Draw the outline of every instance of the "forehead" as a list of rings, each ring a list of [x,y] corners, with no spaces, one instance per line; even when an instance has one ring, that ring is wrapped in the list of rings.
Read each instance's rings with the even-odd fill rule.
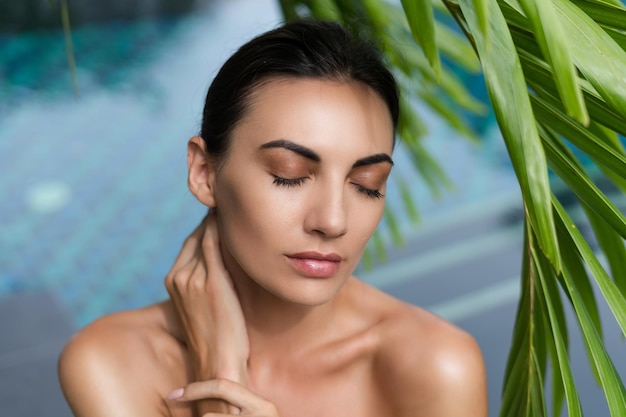
[[[232,147],[250,146],[257,147],[268,141],[279,139],[286,139],[294,141],[322,152],[326,149],[332,152],[339,147],[350,149],[362,156],[367,154],[384,152],[390,154],[393,146],[393,126],[390,114],[385,102],[374,90],[362,83],[353,81],[344,82],[318,79],[280,78],[265,82],[256,87],[249,99],[246,113],[233,131]]]

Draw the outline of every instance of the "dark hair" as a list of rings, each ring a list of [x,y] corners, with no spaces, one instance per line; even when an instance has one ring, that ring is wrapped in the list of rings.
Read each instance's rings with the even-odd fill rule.
[[[399,114],[398,89],[393,76],[384,65],[377,50],[371,43],[352,35],[336,23],[320,21],[298,21],[287,24],[258,36],[244,45],[225,62],[210,86],[206,97],[200,136],[205,140],[208,154],[218,159],[227,152],[232,131],[244,115],[255,87],[273,78],[283,77],[324,79],[342,81],[357,81],[369,86],[385,101],[390,112],[395,131]]]

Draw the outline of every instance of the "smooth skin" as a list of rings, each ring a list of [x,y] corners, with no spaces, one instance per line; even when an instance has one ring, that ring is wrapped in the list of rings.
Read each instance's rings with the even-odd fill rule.
[[[472,336],[427,311],[398,300],[358,280],[352,274],[383,213],[386,183],[391,167],[393,125],[385,103],[373,90],[359,83],[309,79],[273,79],[257,88],[247,112],[234,130],[228,154],[218,162],[207,157],[203,140],[194,136],[188,146],[189,188],[201,203],[214,209],[188,238],[165,281],[171,299],[145,308],[104,316],[83,329],[68,343],[59,361],[59,376],[66,397],[76,417],[241,415],[263,417],[369,417],[483,417],[487,416],[486,376],[480,350]],[[332,262],[312,259],[319,255],[332,255]]]

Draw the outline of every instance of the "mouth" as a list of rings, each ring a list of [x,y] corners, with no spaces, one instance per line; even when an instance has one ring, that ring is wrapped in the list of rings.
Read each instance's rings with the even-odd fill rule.
[[[322,254],[317,252],[300,252],[286,255],[290,265],[299,273],[302,275],[313,278],[327,278],[335,275],[338,271],[343,260],[343,257],[335,253]]]
[[[311,252],[303,252],[292,254],[286,255],[291,258],[300,259],[310,259],[324,261],[336,262],[340,262],[344,259],[341,256],[335,253],[322,254],[317,252]]]

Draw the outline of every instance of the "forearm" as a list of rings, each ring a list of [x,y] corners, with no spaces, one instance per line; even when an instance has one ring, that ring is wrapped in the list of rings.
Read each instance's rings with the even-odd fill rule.
[[[243,314],[229,274],[224,265],[221,256],[215,215],[209,215],[197,230],[186,240],[182,250],[166,279],[166,286],[182,328],[192,368],[194,382],[203,382],[219,379],[230,380],[242,386],[247,386],[246,363],[248,357],[249,343]],[[202,400],[199,404],[200,414],[213,411],[223,412],[227,409],[224,403]]]

